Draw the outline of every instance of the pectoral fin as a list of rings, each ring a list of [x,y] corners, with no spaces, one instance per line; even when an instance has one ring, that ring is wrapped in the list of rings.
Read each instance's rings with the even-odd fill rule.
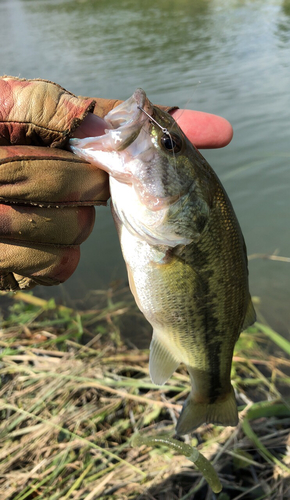
[[[149,366],[150,376],[153,382],[158,385],[163,385],[170,377],[177,368],[179,366],[180,362],[170,351],[158,338],[156,332],[153,332],[153,337],[150,346],[150,353]]]

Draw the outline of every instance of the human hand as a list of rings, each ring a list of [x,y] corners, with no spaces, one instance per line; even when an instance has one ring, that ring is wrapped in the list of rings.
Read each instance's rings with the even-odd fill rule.
[[[39,80],[29,81],[6,77],[0,79],[0,289],[5,290],[29,289],[37,284],[54,285],[65,281],[76,270],[80,255],[80,245],[88,236],[93,228],[95,216],[94,205],[105,204],[109,196],[107,174],[83,161],[68,151],[59,148],[64,147],[72,131],[84,117],[88,111],[94,109],[94,99],[79,99],[55,84]]]

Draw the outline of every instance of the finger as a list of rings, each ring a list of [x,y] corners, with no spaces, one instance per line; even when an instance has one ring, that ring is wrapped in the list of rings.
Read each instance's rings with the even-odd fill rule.
[[[27,205],[5,204],[0,204],[0,241],[9,243],[30,244],[48,244],[52,246],[79,245],[90,235],[94,225],[95,215],[95,209],[91,206],[67,207],[62,208],[31,206]]]
[[[79,127],[73,132],[73,137],[83,139],[81,138],[99,136],[104,134],[105,130],[108,126],[104,120],[96,115],[92,114],[93,113],[88,113],[88,114],[83,121]]]
[[[48,206],[71,206],[105,204],[109,196],[108,177],[103,171],[79,159],[70,152],[56,148],[48,148],[32,146],[2,146],[0,150],[0,200],[4,202],[21,204],[25,203]]]
[[[55,246],[42,244],[14,242],[4,243],[0,242],[0,275],[12,271],[18,275],[29,277],[41,284],[46,285],[55,285],[66,281],[74,272],[78,264],[80,256],[80,246]]]
[[[178,109],[170,113],[172,115],[188,138],[197,148],[204,149],[218,148],[226,146],[231,140],[233,136],[233,130],[231,125],[225,118],[215,115],[198,111]]]

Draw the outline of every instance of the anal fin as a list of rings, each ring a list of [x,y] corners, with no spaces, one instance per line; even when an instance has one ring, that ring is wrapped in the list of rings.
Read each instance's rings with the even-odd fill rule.
[[[169,350],[158,338],[155,332],[153,332],[153,337],[150,346],[150,351],[149,368],[151,380],[158,385],[163,385],[170,377],[177,368],[179,366],[180,362]]]

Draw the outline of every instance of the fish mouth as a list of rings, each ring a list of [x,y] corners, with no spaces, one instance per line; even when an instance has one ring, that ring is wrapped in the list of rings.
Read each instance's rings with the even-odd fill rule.
[[[153,106],[147,97],[144,89],[138,88],[131,97],[111,110],[104,118],[105,124],[104,134],[96,137],[88,137],[81,139],[74,138],[69,140],[69,145],[71,150],[80,157],[96,165],[124,183],[131,182],[132,174],[125,164],[137,157],[144,148],[145,139],[151,125],[150,120],[154,110]],[[141,134],[143,139],[135,141]],[[142,134],[139,133],[143,130]]]
[[[115,129],[129,125],[133,123],[138,123],[142,113],[142,109],[144,109],[144,107],[148,107],[147,100],[149,104],[149,102],[143,89],[138,88],[131,97],[110,111],[103,119],[109,124],[111,128]]]
[[[114,147],[118,152],[128,147],[131,143],[135,141],[139,134],[142,127],[147,123],[149,123],[147,115],[152,116],[153,112],[153,106],[148,99],[144,90],[140,88],[138,88],[131,97],[110,111],[104,118],[105,122],[108,124],[109,128],[105,130],[105,134],[109,134],[113,138],[118,140],[113,140]],[[115,134],[113,131],[118,131],[118,138]]]
[[[104,134],[96,137],[89,137],[82,139],[70,138],[70,146],[71,150],[80,156],[86,157],[82,153],[81,149],[88,154],[92,150],[115,151],[119,152],[124,150],[136,140],[142,128],[148,128],[150,123],[148,119],[153,113],[153,106],[148,99],[144,90],[139,87],[131,97],[111,110],[104,118],[105,126]]]

